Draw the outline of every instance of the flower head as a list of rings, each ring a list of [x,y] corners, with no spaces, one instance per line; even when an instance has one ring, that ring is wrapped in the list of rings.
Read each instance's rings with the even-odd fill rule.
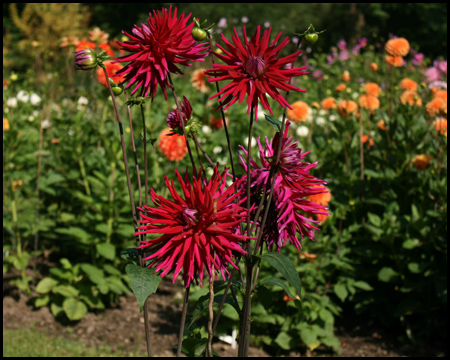
[[[418,84],[413,80],[409,78],[405,78],[401,80],[400,84],[400,88],[404,90],[415,91],[417,90]]]
[[[326,97],[328,98],[323,99],[320,104],[322,109],[325,110],[332,110],[330,109],[336,108],[336,102],[335,98],[331,97]]]
[[[426,104],[426,109],[427,113],[431,116],[435,116],[446,112],[447,110],[447,102],[442,99],[438,97],[434,98]]]
[[[385,131],[386,129],[386,125],[384,119],[380,119],[377,123],[377,128],[379,128],[381,130]]]
[[[344,117],[346,117],[351,114],[356,113],[357,109],[357,105],[354,101],[350,100],[342,100],[338,105],[337,109],[338,109],[339,114]]]
[[[366,94],[364,94],[359,97],[358,101],[358,105],[362,108],[366,109],[372,113],[380,107],[380,102],[378,98],[372,95]]]
[[[166,89],[169,85],[168,76],[172,73],[183,74],[177,66],[178,64],[190,66],[192,61],[203,61],[206,54],[204,53],[208,48],[207,44],[197,44],[191,34],[194,23],[187,25],[190,14],[186,17],[183,13],[178,19],[176,7],[172,15],[172,7],[160,11],[153,11],[153,17],[150,13],[146,23],[142,23],[140,27],[136,25],[132,31],[133,35],[123,31],[131,40],[123,42],[117,42],[121,49],[132,53],[115,59],[116,62],[130,62],[116,75],[124,75],[128,84],[126,88],[136,85],[131,94],[132,95],[139,90],[142,97],[151,95],[153,101],[159,84],[167,101],[167,93]]]
[[[370,64],[370,70],[373,71],[377,71],[378,69],[378,67],[377,63],[373,62]]]
[[[436,130],[440,132],[440,134],[447,136],[447,119],[440,117],[442,118],[438,118],[433,122],[433,126],[437,129]]]
[[[173,271],[173,283],[183,269],[184,286],[188,288],[192,282],[203,284],[203,278],[205,267],[211,279],[214,272],[219,271],[224,279],[228,264],[235,266],[232,260],[233,252],[243,254],[247,253],[240,247],[240,242],[247,241],[248,237],[239,234],[239,224],[247,217],[246,210],[232,201],[239,196],[239,191],[235,194],[235,188],[239,187],[240,181],[233,183],[229,188],[225,189],[226,171],[221,175],[216,167],[210,181],[203,183],[201,173],[189,183],[187,173],[184,181],[176,169],[176,175],[181,187],[181,194],[177,192],[174,182],[165,177],[165,183],[171,195],[170,200],[156,194],[152,188],[151,197],[155,207],[143,206],[139,229],[135,234],[161,234],[156,239],[144,240],[139,248],[152,253],[143,260],[152,260],[148,267],[155,267],[155,272],[162,270],[161,277]]]
[[[328,206],[328,205],[331,200],[331,194],[326,187],[322,185],[318,185],[318,188],[322,188],[322,189],[327,192],[318,193],[313,195],[308,196],[307,199],[308,201],[324,206]],[[319,225],[322,225],[328,217],[328,215],[322,214],[315,214],[317,220],[319,221]]]
[[[385,58],[385,62],[389,65],[390,65],[394,67],[399,67],[403,66],[404,62],[404,60],[402,56],[398,56],[386,55]]]
[[[181,115],[185,124],[189,121],[192,115],[192,108],[190,103],[188,99],[184,96],[183,95],[183,99],[180,105],[181,109]],[[178,110],[176,107],[175,109],[170,112],[166,120],[168,126],[173,129],[182,126],[182,125]]]
[[[417,169],[421,171],[424,171],[429,164],[429,163],[433,158],[429,155],[423,154],[419,154],[421,155],[417,155],[411,160],[416,168]]]
[[[243,29],[244,45],[239,37],[236,28],[230,43],[222,33],[221,37],[228,50],[219,45],[216,45],[224,54],[213,53],[226,64],[213,64],[213,69],[209,69],[205,73],[214,77],[207,80],[211,82],[226,80],[232,80],[210,99],[217,97],[222,104],[219,108],[227,109],[237,101],[241,103],[247,96],[248,112],[253,106],[256,115],[258,99],[264,108],[273,113],[267,99],[267,94],[277,101],[282,107],[292,109],[277,89],[285,91],[291,90],[302,92],[306,91],[295,87],[285,82],[290,81],[292,77],[307,74],[303,70],[307,67],[293,68],[287,68],[286,65],[293,63],[301,51],[296,52],[283,58],[278,57],[279,53],[289,42],[287,36],[277,47],[277,43],[281,35],[281,31],[273,42],[269,44],[271,28],[264,30],[262,37],[259,25],[256,33],[248,42],[245,25]]]
[[[401,94],[400,98],[400,102],[404,105],[408,104],[412,106],[422,107],[422,100],[418,94],[414,91],[405,91]]]
[[[346,85],[342,83],[343,84],[340,84],[335,87],[335,91],[340,92],[344,91],[347,87],[347,85]]]
[[[394,56],[405,56],[409,53],[410,47],[410,45],[408,41],[404,38],[397,38],[393,39],[390,39],[385,45],[385,49],[388,54]]]
[[[122,65],[115,63],[114,64],[112,60],[107,60],[102,63],[106,66],[106,71],[109,79],[110,78],[113,80],[115,84],[119,84],[119,82],[124,82],[124,77],[122,76],[116,76],[116,75],[123,67]],[[108,81],[105,77],[105,76],[103,68],[99,67],[98,67],[96,71],[96,75],[98,82],[106,87],[108,87]]]
[[[205,80],[207,77],[204,73],[205,69],[201,68],[196,70],[192,73],[190,80],[194,88],[202,93],[206,93],[210,90]]]
[[[165,129],[160,133],[159,138],[160,140],[158,146],[159,150],[163,153],[166,158],[171,161],[178,161],[184,158],[184,157],[188,152],[185,137],[172,134],[174,133],[169,129]]]
[[[97,56],[96,52],[90,48],[83,48],[83,49],[76,51],[75,60],[75,65],[76,69],[81,70],[89,70],[93,69],[98,65]]]
[[[369,95],[376,96],[374,97],[379,97],[381,92],[381,90],[380,86],[376,83],[366,83],[364,87],[365,92]]]
[[[294,122],[297,123],[305,122],[307,120],[309,113],[310,115],[311,110],[307,103],[306,103],[302,101],[297,101],[292,104],[291,103],[292,110],[287,110],[287,117]]]

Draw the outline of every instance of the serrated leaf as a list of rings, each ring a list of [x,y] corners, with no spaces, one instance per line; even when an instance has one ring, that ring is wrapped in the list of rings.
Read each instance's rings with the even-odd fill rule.
[[[142,312],[145,302],[148,296],[155,293],[162,279],[160,275],[154,273],[153,269],[145,268],[132,264],[128,264],[125,269],[130,278],[130,285],[136,297],[140,307],[140,311]]]
[[[64,300],[63,305],[63,309],[65,313],[69,319],[70,320],[74,321],[82,319],[86,314],[88,311],[88,309],[84,302],[78,300],[74,298],[68,298]]]

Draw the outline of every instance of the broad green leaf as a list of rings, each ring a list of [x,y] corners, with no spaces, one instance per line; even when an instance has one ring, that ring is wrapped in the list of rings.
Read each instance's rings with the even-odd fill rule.
[[[130,285],[136,297],[140,307],[140,311],[142,312],[144,304],[148,296],[155,293],[162,279],[160,275],[154,273],[153,269],[145,268],[132,264],[128,264],[125,269],[130,278]]]
[[[58,305],[54,302],[52,302],[50,308],[53,315],[55,317],[59,316],[62,313],[64,313],[64,311],[62,307]]]
[[[184,339],[182,343],[182,347],[181,351],[189,357],[200,357],[203,353],[205,350],[208,340],[209,339],[203,338],[200,339],[196,338],[186,338],[188,339]]]
[[[378,278],[380,281],[387,282],[394,281],[398,278],[398,274],[396,271],[389,267],[383,267],[378,273]]]
[[[82,319],[86,314],[88,311],[87,306],[81,301],[74,298],[68,298],[64,300],[63,304],[63,308],[65,313],[69,319],[73,321]]]
[[[121,271],[114,266],[110,264],[105,264],[103,267],[104,270],[108,273],[112,275],[120,276],[122,275]]]
[[[98,276],[103,278],[104,276],[104,272],[100,269],[99,268],[88,263],[83,263],[81,264],[81,268],[87,275],[91,276],[92,275]]]
[[[419,246],[420,246],[420,241],[417,239],[408,239],[404,241],[402,245],[404,249],[410,250]]]
[[[268,115],[264,114],[265,118],[266,121],[279,132],[281,131],[281,128],[282,122],[281,122],[278,120],[274,119]]]
[[[316,331],[312,328],[304,327],[300,332],[300,337],[304,344],[309,348],[312,346],[314,346],[317,340],[317,335]]]
[[[301,283],[299,275],[294,266],[289,258],[279,253],[269,253],[258,256],[262,259],[266,261],[271,265],[286,278],[291,285],[295,288],[300,298],[301,298]]]
[[[293,299],[295,304],[298,308],[300,310],[302,310],[302,305],[301,301],[296,298],[291,292],[289,288],[285,282],[278,278],[272,277],[273,278],[269,278],[263,279],[260,284],[261,285],[274,285],[283,288],[287,295]]]
[[[120,256],[124,259],[132,262],[136,265],[139,265],[139,253],[137,249],[133,248],[129,248],[121,251]]]
[[[363,290],[370,291],[374,289],[366,282],[362,281],[357,281],[352,284],[352,285],[359,288]]]
[[[70,262],[67,258],[61,258],[60,261],[61,264],[64,269],[71,269],[72,267],[71,263]]]
[[[52,278],[48,277],[45,277],[47,278],[43,278],[37,285],[36,288],[36,292],[40,293],[41,294],[46,294],[50,292],[58,283],[58,281]]]
[[[116,255],[116,250],[115,245],[114,245],[110,243],[99,243],[101,244],[96,244],[96,248],[98,253],[102,256],[109,260],[114,260]]]
[[[341,301],[344,302],[348,295],[348,292],[345,285],[343,284],[336,284],[334,287],[334,291]]]
[[[52,290],[53,293],[63,295],[61,296],[68,297],[74,297],[78,296],[79,292],[77,289],[69,285],[57,285],[59,286],[55,286]]]
[[[292,336],[285,332],[280,332],[276,338],[275,341],[282,349],[286,350],[290,350],[294,344]]]
[[[38,308],[44,306],[45,306],[49,303],[50,299],[51,298],[47,295],[44,295],[46,296],[36,298],[35,302],[35,306]]]
[[[380,227],[381,225],[381,219],[378,215],[368,212],[368,219],[370,223],[377,227]]]

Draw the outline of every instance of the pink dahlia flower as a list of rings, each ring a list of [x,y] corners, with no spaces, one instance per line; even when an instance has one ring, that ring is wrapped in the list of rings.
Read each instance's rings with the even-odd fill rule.
[[[133,35],[123,31],[131,40],[117,43],[121,50],[127,51],[133,54],[117,58],[115,62],[131,62],[116,74],[125,76],[125,80],[129,82],[126,88],[136,85],[131,95],[140,90],[140,96],[151,96],[153,101],[159,84],[167,101],[166,85],[169,86],[168,77],[169,73],[183,74],[176,64],[191,66],[191,61],[203,61],[209,46],[205,43],[198,45],[191,35],[194,22],[187,26],[190,14],[186,17],[183,13],[178,19],[176,7],[172,16],[172,6],[168,11],[164,7],[161,11],[153,11],[153,17],[150,13],[146,23],[142,23],[140,27],[136,25],[132,31]]]
[[[288,240],[300,251],[301,245],[296,233],[300,233],[301,239],[306,236],[312,240],[314,239],[314,230],[320,230],[312,224],[318,220],[313,220],[313,214],[320,215],[329,215],[325,206],[307,200],[308,196],[329,192],[324,186],[325,182],[310,175],[308,171],[317,166],[317,162],[311,164],[303,160],[309,152],[303,153],[297,142],[293,143],[293,138],[286,138],[288,126],[282,139],[278,133],[270,142],[266,137],[266,144],[263,148],[259,139],[257,139],[260,153],[261,167],[251,158],[251,164],[252,168],[251,173],[251,191],[253,198],[266,191],[267,185],[271,178],[270,169],[276,164],[276,154],[280,139],[282,143],[278,173],[275,180],[274,191],[272,202],[264,229],[262,239],[266,243],[268,250],[273,251],[274,245],[278,253]],[[247,169],[246,161],[240,156],[242,166]],[[243,148],[244,154],[248,155],[247,151]]]
[[[161,277],[172,271],[174,272],[173,283],[182,269],[185,288],[189,287],[193,280],[202,287],[205,266],[211,279],[213,271],[219,271],[224,279],[228,264],[235,266],[232,261],[233,252],[243,254],[247,253],[240,246],[240,241],[247,241],[248,237],[239,234],[239,225],[247,216],[246,210],[234,202],[235,198],[239,196],[239,191],[234,194],[235,188],[239,187],[241,180],[234,183],[229,187],[225,189],[225,182],[227,175],[227,171],[220,175],[216,166],[213,175],[207,184],[202,182],[201,171],[197,178],[193,177],[192,186],[188,181],[188,176],[183,180],[180,174],[175,170],[176,175],[181,185],[182,196],[176,191],[174,182],[165,177],[165,182],[173,199],[167,199],[156,194],[152,188],[151,197],[155,207],[144,206],[142,210],[139,231],[134,235],[147,234],[161,234],[156,239],[144,240],[139,248],[151,254],[143,260],[152,260],[148,267],[155,267],[155,272],[162,270]]]
[[[181,109],[181,114],[183,118],[184,123],[186,124],[191,117],[192,115],[192,108],[190,103],[188,99],[184,96],[183,95],[183,99],[180,105]],[[182,126],[181,119],[180,120],[178,109],[174,109],[169,113],[167,118],[166,121],[168,126],[173,129]]]
[[[249,42],[247,38],[246,29],[244,25],[243,30],[244,45],[235,30],[230,43],[222,33],[221,37],[228,50],[219,45],[216,46],[222,50],[223,54],[213,53],[226,64],[213,64],[213,68],[204,72],[214,77],[208,79],[209,82],[231,80],[220,92],[209,99],[217,97],[223,103],[219,108],[227,109],[237,101],[241,103],[247,95],[248,112],[253,106],[256,115],[258,99],[265,109],[273,113],[267,99],[266,94],[278,102],[282,107],[291,109],[290,105],[278,91],[278,89],[285,91],[290,90],[302,92],[306,92],[287,83],[292,77],[307,74],[304,70],[307,66],[289,69],[284,66],[293,63],[301,51],[296,52],[283,58],[278,57],[281,51],[289,42],[288,36],[277,46],[278,41],[282,33],[280,32],[273,42],[269,44],[271,28],[264,31],[261,39],[261,31],[258,25],[256,33]]]

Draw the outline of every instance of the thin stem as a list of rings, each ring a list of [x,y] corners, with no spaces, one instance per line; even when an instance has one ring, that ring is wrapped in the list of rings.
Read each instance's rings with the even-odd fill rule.
[[[183,305],[181,321],[180,326],[179,337],[178,341],[177,354],[176,356],[179,357],[181,356],[182,340],[183,340],[184,328],[187,310],[188,300],[189,302],[189,297],[190,285],[185,291],[185,295]]]
[[[363,137],[363,127],[362,114],[361,112],[359,121],[360,129],[360,149],[361,167],[361,172],[360,179],[363,180],[364,180],[364,156]]]
[[[181,111],[181,109],[176,93],[171,77],[169,72],[168,76],[170,87],[172,91],[177,107],[178,113],[182,127],[184,136],[185,136],[186,144],[190,158],[193,168],[193,172],[195,177],[197,177],[197,172],[194,160],[190,146],[189,141],[189,139],[187,135],[183,118]]]
[[[214,279],[215,277],[214,268],[213,266],[212,271],[211,278],[209,284],[209,291],[210,295],[209,299],[208,308],[209,315],[208,320],[208,340],[206,350],[206,356],[211,357],[213,356],[212,351],[212,342],[214,333],[213,330],[213,320],[214,314],[213,310],[214,300]]]
[[[140,107],[142,116],[143,132],[144,152],[144,171],[145,191],[145,204],[148,205],[148,178],[147,159],[147,139],[146,134],[147,136],[146,129],[145,118],[143,106],[141,103]]]
[[[192,133],[194,141],[196,145],[202,152],[210,165],[211,165],[214,169],[215,165],[207,154],[205,150],[204,150],[196,137],[196,135]]]

